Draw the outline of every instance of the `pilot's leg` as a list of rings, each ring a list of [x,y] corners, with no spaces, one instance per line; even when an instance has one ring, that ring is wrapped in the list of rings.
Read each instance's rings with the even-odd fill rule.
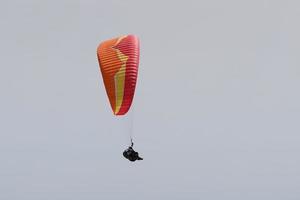
[[[143,158],[139,157],[138,156],[138,160],[143,160]]]

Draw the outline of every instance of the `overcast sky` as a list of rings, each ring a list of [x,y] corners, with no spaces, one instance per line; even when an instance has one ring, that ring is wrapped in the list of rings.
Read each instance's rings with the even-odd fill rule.
[[[0,4],[0,170],[0,200],[7,200],[200,200],[296,200],[300,199],[300,36],[300,2],[296,0],[216,0],[174,1],[153,0],[149,1],[115,0],[52,0],[46,1],[30,0],[26,1],[2,0]],[[133,109],[125,119],[113,116],[104,88],[96,55],[96,48],[101,41],[126,34],[135,34],[139,36],[141,44],[140,68]],[[132,163],[122,158],[122,152],[129,143],[131,120],[136,149],[144,157],[143,161]]]

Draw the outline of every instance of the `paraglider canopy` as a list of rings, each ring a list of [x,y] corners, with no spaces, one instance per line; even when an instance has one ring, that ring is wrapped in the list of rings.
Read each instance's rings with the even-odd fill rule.
[[[127,113],[130,108],[134,96],[137,78],[139,62],[139,41],[137,36],[130,35],[123,36],[105,41],[100,44],[97,49],[97,54],[101,72],[106,90],[112,110],[115,115],[123,115]]]

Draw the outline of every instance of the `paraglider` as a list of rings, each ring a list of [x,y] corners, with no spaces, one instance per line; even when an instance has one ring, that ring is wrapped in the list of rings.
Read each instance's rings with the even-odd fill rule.
[[[135,91],[137,79],[139,63],[139,40],[137,36],[133,35],[127,35],[104,41],[100,44],[97,49],[97,54],[101,72],[104,84],[109,101],[114,115],[119,116],[125,115],[129,110],[131,106],[133,99]],[[132,138],[131,139],[131,145],[128,149],[124,151],[128,152],[127,157],[123,154],[127,158],[131,161],[141,160],[137,153],[131,148],[133,147]]]
[[[134,151],[133,148],[134,143],[131,140],[131,146],[126,149],[123,153],[123,156],[127,159],[133,162],[137,160],[142,160],[144,159],[139,156],[138,152]]]

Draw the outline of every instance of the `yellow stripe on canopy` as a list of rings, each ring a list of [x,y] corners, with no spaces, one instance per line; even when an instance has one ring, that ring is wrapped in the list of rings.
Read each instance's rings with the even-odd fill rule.
[[[122,64],[122,65],[119,71],[115,74],[114,78],[115,82],[115,90],[116,102],[116,106],[114,112],[116,114],[118,113],[121,107],[123,100],[124,91],[125,85],[125,79],[126,67],[126,63],[128,59],[128,56],[124,55],[120,50],[116,49],[115,49],[120,60],[121,60]]]

